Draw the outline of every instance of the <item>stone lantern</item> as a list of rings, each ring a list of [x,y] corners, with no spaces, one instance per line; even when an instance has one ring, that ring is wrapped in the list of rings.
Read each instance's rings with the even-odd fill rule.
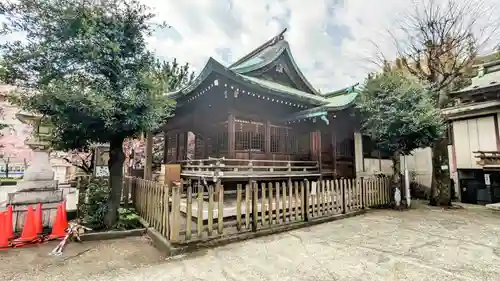
[[[54,177],[54,172],[50,163],[49,154],[50,145],[49,138],[51,133],[52,127],[49,121],[41,116],[22,112],[15,115],[22,123],[31,125],[33,128],[33,132],[29,139],[25,140],[25,144],[33,150],[33,158],[31,163],[27,168],[24,173],[23,179],[17,183],[15,192],[8,194],[8,204],[12,206],[15,213],[14,218],[22,217],[22,215],[29,206],[35,207],[38,203],[42,203],[42,209],[44,221],[43,222],[44,226],[51,226],[55,217],[57,207],[63,200],[63,194],[62,190],[58,188],[58,184]],[[23,226],[14,221],[14,226],[18,229]]]
[[[52,129],[51,125],[48,121],[43,119],[42,116],[34,115],[26,113],[17,113],[16,116],[21,122],[32,126],[33,130],[32,135],[24,143],[33,150],[33,157],[31,165],[25,170],[23,181],[25,182],[40,181],[52,181],[54,178],[54,173],[51,164],[50,165],[49,150],[50,146],[49,139]]]

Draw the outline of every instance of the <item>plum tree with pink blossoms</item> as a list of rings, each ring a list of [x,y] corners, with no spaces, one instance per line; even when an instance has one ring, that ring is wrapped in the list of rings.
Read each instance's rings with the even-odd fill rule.
[[[3,129],[0,139],[0,161],[5,167],[5,176],[9,178],[9,167],[13,164],[18,164],[22,163],[26,167],[28,163],[32,157],[32,150],[24,144],[24,138],[20,137],[14,133],[14,129],[9,127]]]
[[[28,146],[24,144],[25,140],[30,136],[32,129],[30,126],[22,123],[18,120],[15,115],[19,110],[18,108],[9,103],[6,99],[14,88],[15,87],[4,85],[0,85],[0,95],[2,99],[0,102],[0,164],[3,164],[5,171],[5,176],[9,178],[9,167],[14,164],[17,165],[22,164],[26,167],[31,160],[32,155],[32,151]]]

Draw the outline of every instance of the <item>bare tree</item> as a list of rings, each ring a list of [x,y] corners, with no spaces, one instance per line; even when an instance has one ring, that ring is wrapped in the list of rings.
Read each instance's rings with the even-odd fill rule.
[[[445,108],[449,103],[449,93],[469,83],[471,68],[478,54],[487,50],[492,50],[498,42],[494,42],[493,37],[498,35],[500,23],[500,16],[495,8],[487,5],[481,0],[463,1],[447,0],[443,1],[431,0],[414,1],[413,9],[400,21],[400,29],[390,33],[395,43],[398,53],[398,63],[407,71],[432,85],[435,94],[434,101],[437,108]],[[445,138],[432,145],[433,157],[433,173],[431,189],[431,205],[442,205],[451,204],[448,170],[443,168],[448,164],[447,148],[448,142]]]

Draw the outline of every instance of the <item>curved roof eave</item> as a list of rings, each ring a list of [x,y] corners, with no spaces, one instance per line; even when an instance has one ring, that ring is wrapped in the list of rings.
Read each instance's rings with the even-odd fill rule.
[[[320,96],[305,92],[302,92],[303,96],[294,93],[295,89],[277,89],[269,85],[257,82],[248,78],[229,69],[211,57],[210,57],[205,66],[198,76],[194,79],[192,83],[185,87],[177,91],[164,94],[171,98],[176,99],[190,92],[200,85],[212,72],[216,72],[227,77],[243,84],[249,84],[271,92],[274,94],[283,96],[282,93],[287,94],[295,98],[311,104],[318,105],[326,104],[329,101]]]
[[[350,86],[337,90],[332,92],[326,93],[322,95],[323,97],[328,99],[342,94],[355,92],[360,83],[358,82]]]
[[[312,85],[306,78],[304,74],[302,72],[298,67],[297,63],[296,63],[289,47],[288,43],[286,43],[286,48],[284,49],[288,52],[290,60],[291,61],[294,68],[297,73],[306,86],[315,94],[318,95],[320,95],[319,91],[316,90]]]
[[[282,93],[283,92],[287,94],[306,101],[313,104],[318,105],[323,105],[329,101],[320,96],[315,95],[310,93],[301,91],[294,88],[292,88],[270,81],[259,79],[254,77],[248,76],[241,74],[235,74],[240,78],[244,80],[246,83],[255,84],[262,88],[278,93]]]
[[[340,111],[348,108],[354,105],[358,94],[357,92],[353,92],[340,96],[336,96],[328,99],[328,103],[323,105],[308,109],[300,111],[288,117],[284,121],[294,120],[304,118],[308,118],[312,116],[317,113],[329,112]]]
[[[165,96],[175,99],[183,95],[188,93],[197,87],[211,74],[214,69],[219,68],[222,66],[224,68],[221,64],[211,57],[210,56],[207,62],[202,70],[198,75],[190,84],[185,87],[175,91],[171,92],[165,93]]]

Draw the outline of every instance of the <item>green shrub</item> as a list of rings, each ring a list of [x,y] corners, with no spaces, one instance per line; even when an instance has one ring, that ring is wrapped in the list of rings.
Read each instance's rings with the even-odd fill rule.
[[[140,228],[141,226],[140,222],[139,221],[139,216],[135,210],[136,209],[130,208],[119,208],[118,211],[119,216],[117,224],[115,226],[116,229],[122,230],[126,230]]]
[[[108,209],[106,204],[109,197],[109,186],[107,180],[96,178],[81,180],[82,187],[81,191],[85,198],[79,199],[85,203],[78,208],[81,213],[80,217],[84,225],[96,231],[105,229],[104,218]],[[139,221],[139,216],[134,208],[118,208],[118,222],[114,225],[113,229],[125,230],[134,229],[142,227]]]
[[[10,186],[17,185],[17,182],[19,181],[13,180],[4,180],[0,181],[0,186]]]
[[[105,180],[94,178],[84,184],[87,184],[86,190],[85,207],[86,208],[82,208],[83,214],[83,224],[88,227],[94,230],[100,230],[105,228],[104,217],[107,211],[107,207],[106,203],[108,199],[109,195],[109,189],[108,184]]]

